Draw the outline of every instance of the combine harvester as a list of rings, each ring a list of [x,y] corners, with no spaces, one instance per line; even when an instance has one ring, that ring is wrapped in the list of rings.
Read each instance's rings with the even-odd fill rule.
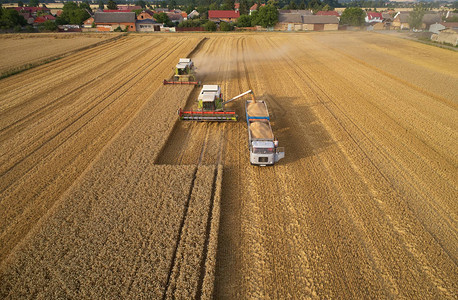
[[[248,94],[251,94],[254,100],[254,96],[251,90],[248,91],[234,97],[227,101],[223,101],[220,87],[217,85],[204,85],[197,99],[198,105],[198,109],[196,110],[185,111],[181,109],[177,110],[180,120],[200,121],[215,121],[219,122],[228,121],[237,121],[238,117],[235,111],[227,111],[224,106],[228,103]]]
[[[168,80],[164,79],[163,84],[165,85],[169,84],[192,85],[200,85],[200,82],[196,80],[194,64],[190,58],[180,58],[178,63],[175,67],[174,72],[175,73],[172,78],[172,80]]]
[[[283,147],[278,147],[278,141],[274,136],[270,123],[270,119],[266,103],[262,100],[257,101],[253,99],[254,100],[247,100],[245,104],[246,115],[246,119],[248,127],[248,139],[250,154],[250,163],[253,165],[259,165],[264,166],[269,165],[273,165],[281,159],[284,158],[285,153]]]
[[[278,141],[274,136],[270,123],[269,113],[265,101],[261,100],[256,101],[252,89],[234,97],[227,101],[223,101],[220,87],[217,85],[204,85],[198,97],[198,110],[184,111],[179,108],[178,113],[180,120],[201,121],[215,121],[219,122],[228,121],[237,121],[238,117],[234,111],[228,111],[223,107],[228,103],[246,95],[251,94],[251,100],[247,100],[245,104],[246,117],[248,128],[248,138],[251,164],[264,166],[269,165],[273,165],[285,156],[284,147],[278,147]]]

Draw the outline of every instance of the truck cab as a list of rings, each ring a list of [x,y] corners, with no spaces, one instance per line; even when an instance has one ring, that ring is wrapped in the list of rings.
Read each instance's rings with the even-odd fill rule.
[[[267,141],[253,140],[250,146],[250,163],[254,165],[262,165],[260,166],[272,165],[279,161],[280,159],[284,158],[284,151],[283,147],[277,147],[278,143],[277,141]]]

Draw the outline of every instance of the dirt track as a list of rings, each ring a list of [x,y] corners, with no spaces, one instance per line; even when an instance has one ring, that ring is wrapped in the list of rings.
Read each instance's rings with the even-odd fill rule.
[[[40,68],[63,66],[56,74],[54,89],[46,90],[39,80],[37,69],[0,81],[2,199],[0,205],[6,217],[1,223],[1,278],[6,279],[0,291],[12,297],[20,295],[23,288],[43,289],[43,296],[58,287],[54,276],[66,274],[64,262],[75,260],[77,277],[88,272],[80,266],[96,262],[92,267],[104,282],[119,283],[116,287],[108,285],[108,296],[126,296],[147,290],[147,295],[188,296],[203,293],[207,278],[179,268],[196,265],[210,258],[204,250],[212,248],[207,235],[215,228],[191,225],[175,226],[163,249],[174,248],[174,234],[182,235],[175,250],[177,257],[170,266],[170,250],[164,251],[160,266],[169,272],[166,281],[158,268],[151,275],[160,285],[153,288],[140,279],[151,258],[143,254],[149,246],[138,241],[134,246],[122,242],[115,237],[134,238],[137,231],[149,235],[139,239],[150,243],[159,239],[152,226],[117,222],[117,204],[126,217],[139,214],[145,208],[154,211],[154,206],[135,200],[146,191],[160,193],[155,183],[175,172],[179,173],[175,179],[183,184],[152,198],[161,203],[178,190],[203,190],[210,184],[215,164],[222,163],[224,170],[216,266],[215,298],[239,299],[248,298],[454,298],[458,292],[457,244],[458,148],[458,79],[456,53],[413,42],[370,33],[338,33],[300,34],[245,34],[211,35],[192,56],[205,84],[220,84],[226,99],[251,88],[268,103],[276,136],[286,149],[286,158],[272,168],[252,167],[248,162],[246,123],[235,123],[174,123],[173,112],[161,119],[158,132],[168,132],[157,144],[153,136],[142,142],[142,132],[156,127],[146,116],[159,116],[160,107],[184,106],[187,97],[194,98],[196,91],[158,88],[163,72],[167,73],[178,57],[197,44],[200,34],[182,44],[144,36],[123,39],[108,48],[101,57],[95,50],[71,58],[81,60],[81,64],[73,64],[72,77],[64,77],[68,66],[59,61]],[[88,249],[81,256],[71,245],[72,227],[85,234],[98,232],[94,245],[102,254],[92,258]],[[89,279],[63,279],[66,288],[61,294],[76,298],[74,283],[79,283],[91,295],[97,295]],[[101,199],[84,217],[78,217],[74,207],[83,208],[70,193],[89,199]],[[68,252],[56,251],[57,258],[35,266],[42,252],[58,241]],[[207,219],[212,206],[205,204],[197,209],[189,208],[189,224],[198,224],[193,218]],[[91,164],[101,150],[138,110],[136,117],[112,143],[113,152],[106,150]],[[37,284],[26,279],[47,267],[52,277]],[[143,105],[154,91],[159,95],[176,95],[175,100],[158,95],[149,113]],[[52,235],[44,230],[60,219],[70,222]],[[113,158],[115,172],[101,167],[105,175],[97,180],[97,166],[108,166]],[[243,116],[242,101],[236,101],[229,106]],[[145,214],[139,220],[159,220],[167,216]],[[32,81],[36,89],[25,89],[15,82]],[[123,281],[115,275],[132,272],[132,282]],[[192,183],[185,180],[198,169],[202,174]],[[103,221],[111,226],[97,226],[99,210]],[[92,241],[79,237],[83,250]],[[199,284],[185,287],[185,277]],[[95,58],[88,65],[83,58],[91,55]],[[119,74],[127,65],[131,75]],[[110,274],[118,264],[123,272]],[[60,198],[73,182],[72,190]],[[95,104],[102,99],[104,110]],[[195,245],[195,250],[186,250],[187,245]],[[199,203],[213,199],[207,195]],[[109,78],[113,85],[102,84]],[[115,60],[122,55],[124,63]],[[144,173],[137,171],[144,164]]]

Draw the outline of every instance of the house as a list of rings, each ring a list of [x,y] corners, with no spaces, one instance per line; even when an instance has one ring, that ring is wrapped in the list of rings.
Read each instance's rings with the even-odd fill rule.
[[[193,10],[193,11],[189,13],[187,18],[190,19],[196,18],[199,17],[199,12],[198,12],[195,10]]]
[[[382,12],[382,19],[387,22],[389,22],[393,21],[393,18],[391,14],[387,12]]]
[[[302,15],[303,26],[303,30],[312,30],[317,31],[326,30],[324,31],[331,30],[338,30],[339,20],[336,16],[330,16],[324,15],[326,16],[313,15],[307,16],[309,15],[304,15],[303,17]]]
[[[382,13],[378,12],[366,12],[365,22],[368,23],[372,24],[375,23],[379,23],[383,22],[383,18]]]
[[[29,13],[32,17],[36,17],[39,11],[40,12],[43,14],[50,14],[50,9],[49,9],[45,7],[13,7],[8,9],[13,9],[17,11],[21,15],[25,13]]]
[[[439,34],[440,31],[445,29],[447,28],[443,25],[438,23],[437,24],[433,24],[429,27],[429,31],[436,34]]]
[[[147,19],[137,20],[136,23],[136,31],[139,32],[151,32],[160,31],[162,26],[163,25],[159,24],[151,18],[152,19]]]
[[[279,14],[292,14],[309,15],[313,15],[313,11],[309,10],[278,10]]]
[[[50,15],[42,15],[44,16],[40,16],[36,17],[33,23],[34,26],[36,26],[40,24],[42,24],[49,20],[54,22],[57,19],[54,16]]]
[[[136,27],[135,23],[136,21],[136,17],[135,12],[96,12],[94,15],[94,22],[96,25],[98,31],[113,31],[119,27],[123,30],[127,29],[129,31],[135,31]]]
[[[150,10],[144,10],[139,14],[137,16],[137,20],[152,19],[153,19],[154,12]]]
[[[409,12],[398,12],[395,16],[393,20],[392,25],[395,29],[410,29],[409,20]]]
[[[83,21],[83,26],[81,27],[86,28],[91,28],[94,22],[94,17],[91,17],[87,19],[88,20]]]
[[[220,21],[231,22],[236,22],[239,17],[240,17],[240,13],[238,11],[226,10],[209,10],[208,13],[208,19],[211,21],[219,23]]]
[[[236,2],[238,3],[234,3],[234,7],[235,11],[239,11],[240,7],[240,3]]]
[[[131,5],[127,4],[129,5],[117,5],[118,10],[124,11],[128,11],[130,12],[136,10],[140,10],[143,8],[140,6],[135,5]]]
[[[429,29],[429,28],[432,24],[436,24],[441,22],[442,21],[440,15],[436,13],[427,13],[423,16],[422,23],[422,29]]]
[[[251,13],[258,10],[258,4],[256,3],[254,4],[250,7],[250,10],[249,15],[253,14]],[[261,4],[261,8],[263,6],[265,6],[265,4]]]
[[[169,16],[170,21],[180,23],[184,20],[183,15],[180,13],[170,12],[168,13],[167,14],[168,18]]]
[[[440,24],[446,27],[444,28],[446,29],[453,29],[458,30],[458,22],[441,22]]]

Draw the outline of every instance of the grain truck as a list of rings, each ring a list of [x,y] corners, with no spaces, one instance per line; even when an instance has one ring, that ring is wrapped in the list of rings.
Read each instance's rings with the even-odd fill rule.
[[[278,140],[275,138],[271,127],[269,113],[265,101],[259,100],[258,101],[252,100],[247,100],[245,104],[246,117],[248,128],[248,139],[250,155],[250,163],[253,165],[258,165],[265,166],[274,164],[284,157],[285,152],[283,147],[278,147]]]

